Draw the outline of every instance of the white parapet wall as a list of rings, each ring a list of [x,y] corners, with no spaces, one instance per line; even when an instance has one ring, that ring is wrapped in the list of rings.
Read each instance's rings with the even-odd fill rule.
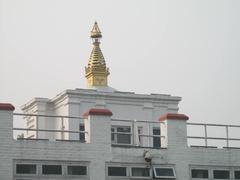
[[[187,146],[186,116],[177,114],[167,114],[159,119],[163,122],[162,131],[162,135],[166,137],[162,144],[165,147],[158,149],[124,146],[111,146],[110,122],[111,112],[106,109],[100,109],[88,110],[85,114],[85,124],[88,135],[87,143],[82,143],[74,141],[58,141],[36,140],[13,140],[13,134],[12,130],[13,126],[13,113],[14,107],[9,104],[0,104],[0,179],[6,180],[27,179],[52,179],[56,180],[61,179],[67,179],[72,180],[77,178],[89,180],[95,180],[93,179],[104,180],[108,179],[111,180],[116,178],[109,175],[109,167],[121,167],[126,168],[127,172],[123,179],[131,179],[133,175],[131,171],[133,167],[138,167],[154,169],[160,167],[173,169],[175,173],[175,179],[180,180],[191,179],[191,169],[206,169],[209,173],[209,179],[213,179],[213,172],[217,170],[227,170],[230,174],[230,178],[234,178],[234,172],[240,169],[240,149],[232,149],[192,148]],[[16,173],[16,164],[34,164],[37,168],[36,173],[28,175]],[[87,166],[87,171],[86,175],[80,176],[72,176],[67,174],[68,166]],[[60,175],[43,175],[43,165],[57,165],[62,167],[62,171]],[[152,161],[146,161],[146,152],[148,152],[148,156]]]

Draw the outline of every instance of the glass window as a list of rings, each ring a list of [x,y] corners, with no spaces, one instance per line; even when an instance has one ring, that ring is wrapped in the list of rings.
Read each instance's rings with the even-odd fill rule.
[[[234,178],[236,179],[240,179],[240,170],[238,171],[234,171]]]
[[[192,178],[207,178],[208,180],[208,170],[204,169],[193,169],[191,170],[192,174]]]
[[[112,127],[111,130],[111,141],[117,143],[115,142],[116,136],[115,138],[116,134],[113,133],[115,132],[115,128]]]
[[[149,177],[150,175],[150,169],[148,168],[132,168],[131,170],[131,174],[132,176],[145,177]]]
[[[160,137],[153,137],[153,148],[160,148],[161,146],[161,144]],[[154,127],[153,130],[153,135],[161,136],[160,135],[160,128],[156,127]]]
[[[230,172],[227,170],[214,170],[213,173],[214,179],[230,179]]]
[[[131,144],[131,128],[128,126],[115,126],[114,128],[114,125],[111,129],[112,135],[111,134],[111,139],[113,143],[122,144]],[[114,133],[117,132],[117,134]]]
[[[42,165],[42,174],[48,175],[52,175],[50,174],[55,175],[61,175],[62,173],[62,169],[61,165]]]
[[[67,169],[68,175],[87,175],[87,167],[85,166],[68,166]]]
[[[168,167],[154,167],[154,176],[157,178],[174,178],[176,177],[175,173],[174,168]]]
[[[79,140],[81,141],[85,141],[85,133],[79,133]],[[80,124],[79,127],[79,131],[85,131],[85,129],[84,124]]]
[[[16,167],[16,173],[19,174],[36,174],[36,165],[32,164],[17,164]]]
[[[124,167],[108,167],[108,176],[126,176],[127,175],[126,170],[128,168]]]
[[[143,133],[143,127],[138,126],[138,138],[140,147],[142,144],[143,146],[143,136],[141,136]]]

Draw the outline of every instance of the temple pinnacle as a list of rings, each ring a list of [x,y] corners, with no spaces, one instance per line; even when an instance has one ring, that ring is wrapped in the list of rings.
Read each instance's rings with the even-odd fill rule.
[[[106,65],[104,57],[100,48],[100,40],[102,36],[101,32],[98,26],[97,22],[95,22],[93,27],[91,33],[90,37],[93,39],[93,47],[88,63],[88,67],[85,68],[85,75],[87,79],[87,83],[88,87],[99,87],[99,86],[103,87],[107,87],[108,86],[107,79],[108,74],[109,76],[109,71]]]

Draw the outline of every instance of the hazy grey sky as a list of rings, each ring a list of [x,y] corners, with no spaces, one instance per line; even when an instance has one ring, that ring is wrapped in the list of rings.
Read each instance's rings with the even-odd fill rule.
[[[66,89],[86,88],[86,81],[84,75],[84,68],[87,64],[92,47],[89,33],[96,19],[103,34],[101,47],[111,73],[109,83],[113,88],[124,91],[133,91],[137,93],[164,93],[183,97],[179,112],[189,115],[192,122],[231,123],[240,124],[238,115],[240,110],[240,31],[240,0],[181,0],[171,1],[149,0],[98,0],[94,1],[72,0],[0,0],[0,102],[9,102],[15,105],[18,112],[20,106],[34,97],[44,97],[51,98]]]

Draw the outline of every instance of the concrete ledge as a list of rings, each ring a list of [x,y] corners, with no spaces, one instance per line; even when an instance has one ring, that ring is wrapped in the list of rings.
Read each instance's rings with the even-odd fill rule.
[[[15,110],[15,108],[12,104],[6,103],[0,103],[0,110],[13,111]]]
[[[189,118],[189,117],[183,114],[168,113],[164,115],[159,118],[159,121],[170,120],[188,120]]]
[[[138,148],[147,149],[157,149],[155,150],[168,149],[164,147],[157,148],[145,146],[138,146],[132,145],[128,144],[130,145],[125,144],[127,145],[123,144],[125,145],[119,144],[111,144],[112,147],[129,148],[135,148],[140,149]]]
[[[112,112],[110,110],[106,109],[97,109],[93,108],[89,110],[82,115],[85,117],[91,115],[97,115],[108,116],[112,116]]]
[[[212,148],[216,149],[218,147],[216,146],[197,146],[193,145],[195,146],[189,146],[192,148]]]

